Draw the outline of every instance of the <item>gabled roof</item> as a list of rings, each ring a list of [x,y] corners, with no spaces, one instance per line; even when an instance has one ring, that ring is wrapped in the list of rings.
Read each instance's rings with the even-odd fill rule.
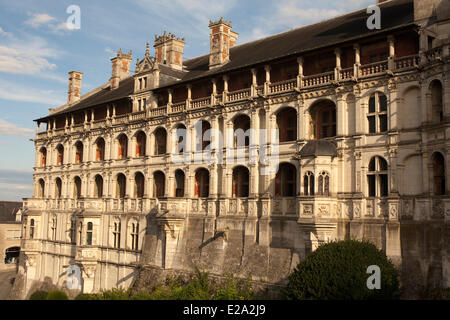
[[[0,223],[3,222],[15,222],[16,220],[16,214],[22,207],[22,202],[1,201],[0,202]]]

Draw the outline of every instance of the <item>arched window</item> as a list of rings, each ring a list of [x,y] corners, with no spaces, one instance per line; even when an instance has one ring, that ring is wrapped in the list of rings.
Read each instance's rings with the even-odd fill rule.
[[[4,263],[7,264],[12,264],[17,263],[20,255],[20,247],[10,247],[5,250],[5,254]]]
[[[185,175],[183,171],[179,169],[175,171],[175,197],[184,197],[185,181]]]
[[[153,176],[154,178],[154,197],[157,198],[163,198],[165,195],[165,177],[164,173],[160,171],[156,171]]]
[[[387,97],[383,93],[377,92],[372,94],[369,100],[369,108],[367,116],[369,125],[369,133],[377,133],[384,132],[388,131],[387,118]]]
[[[207,149],[209,147],[211,138],[211,126],[209,122],[205,121],[197,122],[197,123],[195,127],[196,133],[196,150],[199,151],[203,151]]]
[[[377,156],[373,157],[369,163],[368,174],[367,173],[368,181],[368,189],[369,197],[384,197],[388,196],[388,165],[385,159],[381,157]]]
[[[287,163],[281,163],[275,178],[275,196],[280,197],[292,197],[296,196],[296,187],[297,171],[295,166],[291,164]]]
[[[431,93],[432,113],[432,121],[433,123],[437,123],[442,122],[443,118],[443,90],[441,82],[437,80],[434,80],[431,84],[430,89]]]
[[[135,175],[135,198],[143,198],[144,196],[144,188],[145,180],[144,176],[141,172],[137,172]]]
[[[81,185],[82,183],[80,177],[79,178],[78,176],[74,178],[74,198],[76,199],[80,199],[81,197]]]
[[[304,176],[303,181],[304,196],[314,196],[315,192],[314,174],[310,171],[308,171]]]
[[[249,195],[249,171],[246,167],[242,166],[239,166],[233,169],[233,178],[232,191],[233,197],[248,197]]]
[[[46,165],[47,153],[47,149],[43,147],[43,148],[40,149],[40,165],[41,167],[45,167]]]
[[[146,136],[144,132],[140,131],[136,136],[136,157],[144,157],[146,154]]]
[[[103,161],[105,158],[105,142],[103,138],[98,138],[96,144],[96,161]]]
[[[279,142],[297,141],[297,113],[295,109],[291,108],[285,108],[279,112],[278,111],[276,122],[277,120],[277,127],[279,131]]]
[[[324,171],[322,171],[319,176],[318,179],[318,195],[325,196],[329,196],[329,187],[330,182],[328,173]]]
[[[83,145],[79,140],[75,145],[75,163],[82,163],[83,161]]]
[[[55,197],[56,199],[60,199],[62,194],[62,182],[60,178],[56,178],[55,183]]]
[[[442,154],[438,152],[437,152],[432,155],[433,172],[433,189],[434,195],[445,195],[446,191],[446,187],[445,166],[445,160]]]
[[[138,250],[139,236],[139,223],[137,222],[132,222],[131,227],[131,233],[130,231],[131,238],[131,249],[134,250]]]
[[[92,245],[93,229],[93,224],[92,222],[88,222],[87,226],[86,237],[86,245]]]
[[[58,145],[57,150],[57,165],[62,165],[64,162],[64,149],[63,145],[59,144],[61,145]]]
[[[35,233],[35,221],[36,220],[32,219],[30,221],[30,227],[29,231],[30,233],[29,235],[30,239],[34,239]]]
[[[155,155],[162,155],[166,154],[167,137],[167,133],[165,129],[163,128],[157,128],[154,134],[155,138]]]
[[[199,197],[204,198],[209,197],[209,173],[207,169],[201,168],[196,171],[195,176],[195,188],[194,193],[196,197]]]
[[[315,119],[314,124],[315,122],[315,135],[316,139],[322,139],[336,136],[336,105],[331,101],[327,100],[318,103],[312,110],[316,111],[315,112],[315,116],[313,116]]]
[[[119,221],[115,221],[113,225],[113,247],[116,248],[120,248],[120,244],[121,228],[121,222]]]
[[[186,136],[187,136],[186,132],[187,132],[186,128],[183,124],[179,124],[176,128],[174,142],[175,140],[175,154],[181,154],[185,151],[186,147]]]
[[[124,159],[128,157],[128,139],[126,135],[124,134],[123,134],[119,136],[118,141],[118,159]]]
[[[118,174],[117,178],[116,193],[116,197],[119,198],[125,198],[126,192],[126,179],[125,175],[121,174]]]
[[[38,190],[38,197],[40,198],[44,198],[45,196],[45,181],[43,179],[39,179]]]
[[[103,180],[102,176],[98,175],[96,175],[95,178],[95,197],[98,198],[102,198],[103,196]]]
[[[234,140],[234,147],[236,148],[241,147],[245,147],[249,146],[250,142],[250,119],[248,116],[244,115],[239,115],[239,116],[235,118],[233,122]]]

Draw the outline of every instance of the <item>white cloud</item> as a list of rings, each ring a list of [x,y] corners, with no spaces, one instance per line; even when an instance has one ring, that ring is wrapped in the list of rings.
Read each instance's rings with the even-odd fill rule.
[[[33,130],[28,128],[21,128],[14,124],[1,119],[0,120],[0,135],[17,136],[24,136],[26,137],[32,134],[33,134]]]
[[[34,28],[38,28],[43,25],[47,25],[56,21],[56,18],[44,13],[39,13],[41,14],[33,14],[29,19],[25,21],[25,24],[31,25]]]
[[[0,99],[25,102],[44,104],[52,106],[59,106],[65,104],[64,96],[62,92],[56,92],[52,90],[42,90],[30,87],[28,87],[18,83],[13,83],[5,81],[0,80]]]
[[[45,13],[38,13],[36,14],[32,14],[30,18],[24,22],[25,24],[29,25],[34,28],[37,29],[41,27],[45,27],[47,28],[52,32],[56,34],[64,34],[64,32],[68,32],[73,30],[67,28],[67,23],[58,21],[56,18]]]
[[[61,55],[60,51],[49,47],[47,41],[38,37],[29,37],[26,39],[17,39],[11,35],[8,42],[0,44],[0,72],[6,72],[20,74],[35,74],[56,69],[56,65],[48,60],[51,58],[57,58]]]

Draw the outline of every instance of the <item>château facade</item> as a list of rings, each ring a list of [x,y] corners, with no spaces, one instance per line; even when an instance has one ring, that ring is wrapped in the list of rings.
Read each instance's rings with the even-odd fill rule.
[[[400,269],[404,286],[450,287],[450,37],[450,3],[439,0],[394,0],[380,3],[382,28],[371,30],[365,25],[369,15],[363,10],[240,45],[235,45],[238,35],[230,23],[222,19],[210,23],[210,53],[183,61],[184,40],[170,33],[154,37],[155,57],[150,56],[149,43],[143,59],[137,59],[135,70],[131,75],[132,53],[119,52],[112,60],[112,75],[108,82],[85,95],[81,95],[82,72],[69,72],[68,102],[37,121],[38,129],[35,140],[36,156],[33,197],[24,201],[23,241],[19,272],[24,297],[44,282],[67,288],[69,266],[77,265],[81,271],[83,293],[120,286],[129,287],[141,276],[142,269],[189,271],[198,266],[218,275],[231,272],[239,276],[252,275],[253,280],[273,285],[282,284],[293,268],[320,244],[330,240],[350,238],[368,239],[384,250]]]

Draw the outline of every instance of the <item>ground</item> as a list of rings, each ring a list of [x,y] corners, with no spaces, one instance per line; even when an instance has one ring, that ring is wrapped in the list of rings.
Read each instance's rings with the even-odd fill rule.
[[[6,300],[8,297],[10,293],[12,286],[12,284],[10,280],[15,277],[16,273],[15,269],[11,271],[0,271],[0,300]]]

